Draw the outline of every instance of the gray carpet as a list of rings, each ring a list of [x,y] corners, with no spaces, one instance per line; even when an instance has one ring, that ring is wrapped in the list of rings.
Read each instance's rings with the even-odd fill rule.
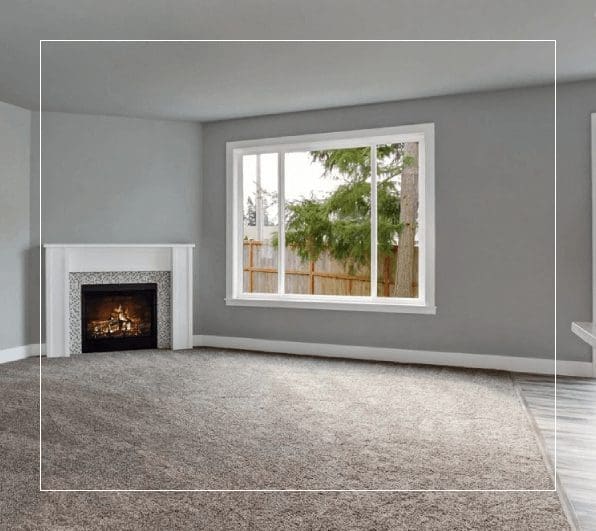
[[[153,351],[83,355],[68,359],[43,360],[42,409],[43,489],[143,488],[210,489],[300,488],[305,489],[450,489],[487,488],[530,489],[553,488],[531,428],[508,374],[263,354],[201,350],[185,352]],[[0,492],[1,528],[54,529],[269,529],[292,528],[323,529],[566,529],[567,525],[555,493],[38,493],[38,361],[32,359],[0,366],[2,487]]]

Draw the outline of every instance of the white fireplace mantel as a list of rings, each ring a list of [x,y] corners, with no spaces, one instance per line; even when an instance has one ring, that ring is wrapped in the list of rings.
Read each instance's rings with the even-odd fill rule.
[[[69,356],[71,352],[69,341],[69,273],[84,272],[165,271],[171,272],[171,344],[173,350],[193,348],[193,252],[194,244],[45,244],[46,320],[47,357]]]

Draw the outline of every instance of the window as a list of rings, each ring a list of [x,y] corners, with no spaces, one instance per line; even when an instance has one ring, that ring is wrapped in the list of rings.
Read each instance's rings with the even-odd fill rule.
[[[227,143],[228,224],[227,305],[288,307],[421,313],[435,313],[434,298],[434,123],[388,128]]]

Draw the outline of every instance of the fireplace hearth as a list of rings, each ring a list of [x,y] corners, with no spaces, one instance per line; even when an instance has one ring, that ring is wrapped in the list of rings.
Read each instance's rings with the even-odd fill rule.
[[[157,284],[149,283],[141,284],[89,284],[81,286],[81,324],[82,352],[99,352],[153,348],[157,348]]]

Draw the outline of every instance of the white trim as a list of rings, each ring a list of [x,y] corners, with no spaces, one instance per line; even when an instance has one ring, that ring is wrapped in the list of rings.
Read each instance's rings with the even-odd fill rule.
[[[371,235],[370,239],[371,243],[370,270],[370,289],[371,296],[376,296],[378,292],[378,209],[377,154],[377,144],[370,146],[371,193],[370,202],[370,225]]]
[[[382,128],[237,141],[226,143],[227,224],[226,269],[226,305],[235,306],[273,307],[402,313],[435,314],[435,226],[434,123],[421,123]],[[371,146],[372,151],[377,144],[416,141],[419,145],[419,174],[422,185],[419,189],[419,295],[416,299],[405,298],[401,299],[378,297],[371,281],[371,296],[365,297],[295,295],[281,293],[284,284],[283,233],[280,238],[280,255],[278,271],[278,294],[245,294],[242,289],[242,227],[241,161],[243,155],[276,151],[280,159],[278,166],[278,183],[283,183],[283,153],[291,151]],[[281,184],[277,194],[281,204],[284,200]],[[279,215],[283,215],[283,205],[279,206]]]
[[[4,363],[21,360],[29,357],[40,356],[40,345],[36,343],[37,344],[31,344],[0,350],[0,363]],[[42,355],[45,355],[45,345],[41,345],[41,351]]]
[[[193,347],[224,348],[321,357],[331,357],[377,361],[472,368],[541,374],[553,374],[554,360],[539,358],[516,357],[508,356],[403,349],[286,341],[209,335],[193,335]],[[591,377],[591,362],[557,360],[558,374],[564,376]],[[0,363],[13,361],[39,355],[39,343],[0,350]],[[41,344],[41,356],[45,355],[45,344]]]
[[[277,153],[278,163],[277,171],[278,171],[277,179],[278,187],[278,276],[278,288],[277,293],[282,297],[285,293],[286,249],[285,218],[285,161],[286,153],[282,151]],[[240,271],[244,270],[241,263]],[[241,281],[243,281],[242,273],[239,274],[242,276]],[[240,242],[241,248],[243,244]]]
[[[555,359],[535,358],[480,354],[417,350],[319,343],[314,343],[209,335],[194,335],[194,346],[244,350],[324,357],[331,357],[378,361],[472,368],[541,374],[554,374]],[[558,375],[588,377],[592,375],[591,362],[557,360]]]
[[[182,248],[179,247],[171,249],[171,271],[172,275],[171,282],[171,333],[172,350],[176,350],[188,348],[193,344],[193,263],[192,248]]]
[[[419,283],[419,297],[424,299],[428,307],[435,307],[435,187],[435,143],[434,124],[430,124],[430,133],[425,135],[419,143],[419,174],[425,175],[423,193],[419,193],[419,217],[421,221],[419,225],[419,238],[424,244],[419,247],[419,271],[419,277],[425,280]],[[425,156],[420,156],[422,152]]]
[[[403,142],[415,140],[422,140],[427,133],[434,133],[434,123],[407,124],[390,127],[364,129],[279,137],[253,139],[229,142],[227,144],[231,149],[241,151],[243,155],[270,151],[271,148],[278,147],[287,152],[296,151],[359,147],[372,146],[377,144]]]
[[[417,299],[410,300],[393,298],[387,300],[379,299],[383,302],[377,302],[378,298],[374,300],[370,297],[357,297],[311,296],[267,294],[245,294],[241,297],[226,299],[226,305],[231,306],[308,309],[348,311],[366,311],[390,313],[405,313],[435,315],[437,311],[436,306],[425,305]]]

